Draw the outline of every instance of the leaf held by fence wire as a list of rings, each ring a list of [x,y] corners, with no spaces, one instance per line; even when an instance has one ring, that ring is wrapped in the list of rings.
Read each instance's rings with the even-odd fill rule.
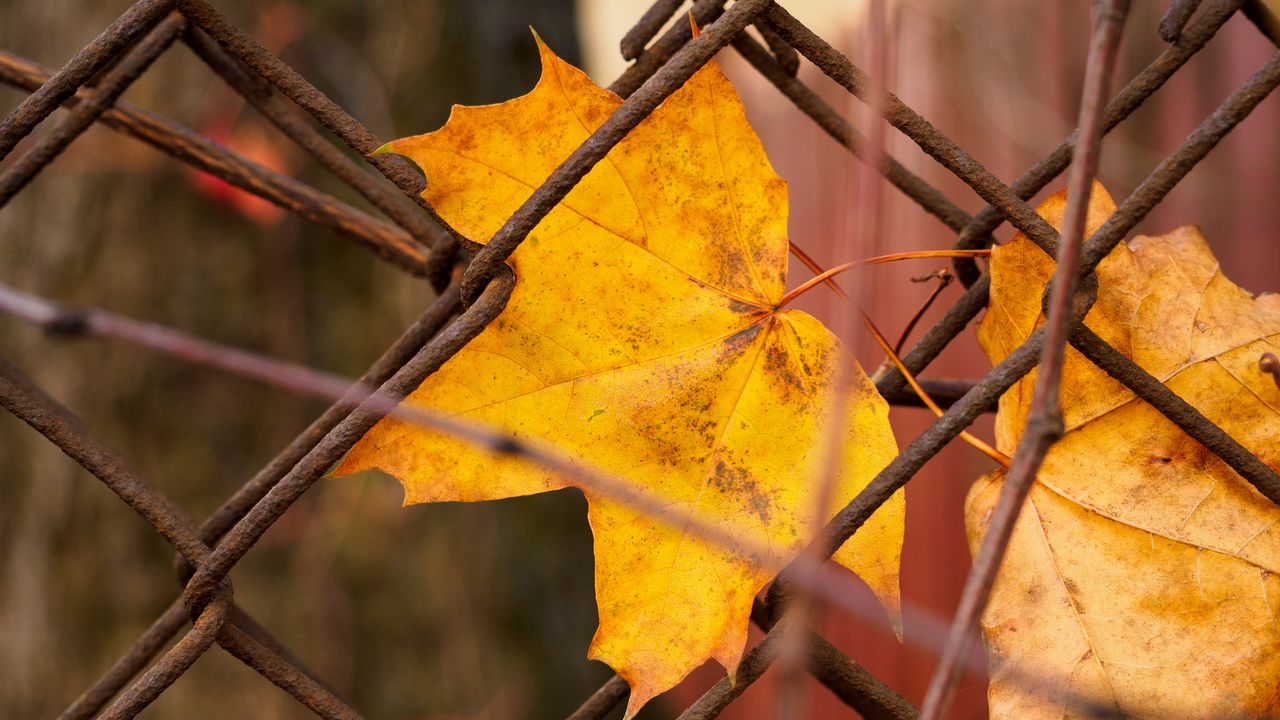
[[[411,402],[509,429],[522,439],[543,442],[644,487],[743,538],[780,550],[800,548],[815,530],[806,526],[823,457],[821,439],[831,426],[844,427],[841,469],[828,518],[897,453],[883,401],[859,369],[846,403],[835,404],[837,363],[855,362],[817,320],[783,305],[788,247],[786,185],[775,175],[730,83],[710,62],[614,148],[534,230],[511,258],[518,284],[501,316],[412,395]],[[601,620],[590,654],[610,664],[631,685],[629,715],[710,658],[732,671],[743,654],[751,602],[774,574],[747,555],[731,552],[585,489],[595,541],[597,602]],[[539,43],[544,75],[532,93],[497,106],[457,107],[443,130],[390,143],[384,149],[415,159],[429,179],[424,195],[448,222],[473,238],[490,238],[531,192],[622,102]],[[338,474],[379,467],[402,480],[408,502],[493,499],[556,489],[567,481],[519,459],[496,457],[460,441],[390,417],[353,449]],[[896,616],[904,505],[900,494],[879,510],[870,527],[835,557],[863,577]],[[847,419],[835,424],[831,413],[846,406]]]

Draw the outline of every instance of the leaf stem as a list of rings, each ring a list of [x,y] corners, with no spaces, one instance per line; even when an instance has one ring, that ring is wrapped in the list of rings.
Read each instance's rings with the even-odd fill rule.
[[[812,272],[816,275],[821,275],[826,271],[811,256],[793,241],[789,241],[789,246],[790,252],[798,259]],[[824,282],[837,296],[843,300],[847,300],[848,296],[840,286],[832,279],[829,276]]]
[[[934,401],[908,370],[899,357],[894,349],[890,347],[886,339],[868,315],[864,311],[859,311],[864,323],[877,343],[886,354],[888,358],[900,371],[912,389],[920,399],[936,416],[940,417],[945,413]],[[1010,458],[987,443],[966,431],[961,431],[960,438],[982,453],[1007,469],[1011,462]]]
[[[920,320],[940,295],[955,279],[955,275],[948,269],[944,268],[922,277],[911,278],[912,283],[925,282],[931,279],[937,278],[939,282],[905,327],[898,341],[894,346],[894,353],[900,355],[905,343]]]
[[[779,302],[778,307],[784,307],[797,297],[827,280],[852,268],[864,265],[884,264],[901,260],[944,257],[948,258],[963,257],[989,257],[991,249],[977,249],[975,250],[929,250],[895,253],[844,263],[833,267],[808,280],[785,294]]]

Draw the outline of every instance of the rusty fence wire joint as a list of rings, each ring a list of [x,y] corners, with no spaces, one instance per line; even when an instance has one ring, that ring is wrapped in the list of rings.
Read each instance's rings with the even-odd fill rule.
[[[216,176],[241,189],[261,197],[307,220],[328,228],[359,243],[393,264],[415,275],[423,275],[427,257],[404,231],[352,207],[295,179],[234,153],[203,135],[125,101],[120,101],[100,116],[101,122],[111,128],[129,135],[187,164]],[[50,78],[48,70],[29,60],[0,50],[0,79],[11,85],[28,89],[38,88]],[[66,100],[67,107],[76,108],[82,101],[81,96],[75,95]]]
[[[514,284],[514,276],[508,271],[497,275],[473,305],[435,336],[401,368],[381,386],[375,397],[364,402],[335,426],[308,452],[224,535],[206,561],[199,565],[187,586],[188,602],[197,602],[211,594],[221,580],[277,519],[372,426],[386,415],[385,402],[401,400],[484,328],[504,308]],[[447,297],[437,302],[452,302]]]
[[[126,48],[162,19],[172,6],[172,0],[141,0],[131,6],[92,41],[72,57],[67,63],[0,122],[0,159],[4,159],[22,138],[29,134],[34,128]]]
[[[420,194],[424,186],[422,177],[408,165],[408,161],[398,156],[374,153],[383,144],[367,128],[289,66],[268,51],[247,34],[227,21],[205,0],[176,0],[177,7],[194,24],[228,52],[268,81],[354,150],[429,214],[438,227],[432,246],[452,249],[457,244],[466,240],[442,220]]]
[[[123,460],[99,442],[76,416],[37,387],[16,368],[0,357],[0,405],[37,431],[102,482],[144,519],[190,563],[199,564],[209,555],[209,547],[199,540],[191,522],[169,499],[133,472]],[[62,716],[67,717],[76,712],[93,712],[130,678],[123,673],[127,669],[138,670],[168,637],[160,637],[167,630],[170,636],[176,629],[169,611],[127,652],[128,662],[123,658],[108,673],[109,681],[97,683]],[[189,634],[185,650],[172,649],[143,679],[118,699],[112,707],[133,708],[137,702],[149,703],[210,646],[203,633]],[[188,598],[181,607],[185,614],[204,616],[211,594],[193,602]],[[223,577],[214,590],[219,604],[232,602],[230,581]],[[258,655],[276,666],[287,662],[268,648]],[[223,627],[223,620],[218,620],[213,636],[218,641]],[[263,674],[265,666],[250,665]],[[182,668],[175,675],[172,668]]]
[[[884,91],[883,117],[892,125],[915,143],[927,154],[971,188],[984,200],[1000,208],[1011,223],[1049,253],[1056,251],[1058,233],[1021,198],[996,178],[976,160],[893,94]],[[781,6],[771,5],[767,17],[770,23],[785,40],[826,74],[865,103],[871,93],[870,79],[845,56],[797,20]]]
[[[34,145],[0,175],[0,208],[4,208],[8,201],[98,119],[151,65],[175,41],[187,23],[180,15],[170,15],[145,35],[136,45],[125,52],[121,61],[105,72],[96,86],[88,93],[87,98],[73,109],[70,114],[48,133],[36,141]]]
[[[1131,80],[1108,104],[1103,125],[1105,134],[1115,128],[1157,90],[1214,36],[1216,32],[1240,7],[1242,0],[1216,0],[1193,24],[1177,43],[1169,48]],[[958,277],[969,289],[959,302],[902,358],[908,369],[917,373],[924,369],[967,325],[986,305],[990,279],[978,270],[971,259],[958,259],[952,262]],[[1076,141],[1076,133],[1072,134],[1010,186],[1021,198],[1029,198],[1048,184],[1068,166]],[[986,237],[1005,219],[1003,213],[991,204],[976,214],[972,223],[960,231],[955,247],[965,249],[982,246]],[[906,381],[896,369],[889,369],[877,384],[882,390],[901,391]]]

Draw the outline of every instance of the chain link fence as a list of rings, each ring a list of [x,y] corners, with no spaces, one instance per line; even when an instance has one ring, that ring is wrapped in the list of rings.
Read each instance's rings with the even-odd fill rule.
[[[145,708],[210,649],[219,646],[324,718],[357,718],[360,713],[299,662],[239,605],[228,574],[273,524],[373,425],[501,313],[515,282],[504,261],[535,226],[609,150],[716,53],[729,45],[828,134],[857,157],[878,157],[863,136],[796,75],[803,58],[864,102],[875,92],[867,74],[772,0],[696,0],[689,10],[703,30],[697,38],[685,22],[654,38],[684,4],[681,0],[657,0],[622,41],[623,55],[634,63],[609,87],[626,102],[572,154],[484,247],[456,235],[420,197],[422,177],[400,157],[370,154],[384,141],[204,0],[139,0],[57,71],[0,51],[0,81],[31,93],[0,125],[0,159],[60,107],[69,110],[0,171],[0,209],[92,124],[101,123],[359,244],[402,271],[429,281],[439,297],[354,384],[97,310],[61,306],[8,289],[0,289],[0,307],[57,335],[99,334],[122,338],[335,402],[200,524],[194,522],[169,498],[139,478],[119,456],[93,436],[73,414],[0,357],[0,403],[99,479],[176,550],[175,571],[183,594],[60,717],[131,717]],[[1240,12],[1280,47],[1280,22],[1260,0],[1174,0],[1159,29],[1169,46],[1101,107],[1099,132],[1088,138],[1069,137],[1008,186],[891,92],[874,104],[890,124],[990,204],[973,216],[889,156],[876,168],[894,187],[955,232],[957,249],[989,247],[993,231],[1006,221],[1049,252],[1058,246],[1058,234],[1026,202],[1070,165],[1077,142],[1093,143],[1122,122],[1208,43],[1228,19]],[[120,100],[121,94],[175,43],[184,43],[254,109],[383,214],[379,218],[228,149],[164,117]],[[1047,336],[1041,331],[973,384],[932,386],[947,412],[912,442],[823,531],[829,552],[846,540],[875,509],[1037,364]],[[1235,91],[1159,164],[1083,247],[1081,279],[1280,83],[1280,52]],[[1280,477],[1267,465],[1119,351],[1077,323],[1068,337],[1070,344],[1209,449],[1274,502],[1280,500]],[[819,636],[813,640],[809,668],[839,698],[868,718],[912,718],[918,713],[908,702]],[[967,291],[902,357],[907,369],[918,374],[952,342],[986,305],[990,280],[971,260],[957,259],[954,270]],[[763,673],[775,656],[778,635],[763,605],[753,616],[766,638],[746,654],[734,685],[719,682],[681,717],[712,718]],[[604,718],[626,696],[626,684],[615,676],[582,704],[572,718]],[[897,371],[882,376],[877,387],[892,403],[916,402]],[[360,155],[383,177],[378,178],[328,139],[326,131]],[[754,26],[765,44],[745,32]]]

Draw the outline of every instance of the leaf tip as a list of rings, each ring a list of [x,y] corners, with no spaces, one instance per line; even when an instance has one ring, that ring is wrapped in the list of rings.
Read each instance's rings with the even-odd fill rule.
[[[543,67],[545,67],[550,60],[559,60],[559,56],[552,50],[533,25],[529,25],[529,29],[535,41]]]
[[[904,640],[903,620],[901,612],[890,613],[890,619],[891,627],[899,643],[902,644]]]
[[[528,27],[533,36],[538,49],[542,73],[542,79],[539,80],[539,85],[545,80],[553,68],[566,66],[574,70],[578,70],[574,66],[562,59],[546,42],[532,25]]]

